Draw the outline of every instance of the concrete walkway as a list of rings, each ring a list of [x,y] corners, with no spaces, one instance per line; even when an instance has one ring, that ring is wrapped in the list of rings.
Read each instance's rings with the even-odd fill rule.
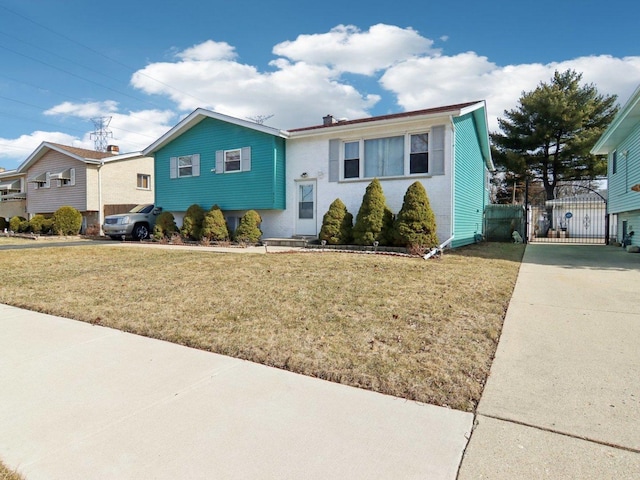
[[[640,479],[640,255],[626,253],[620,248],[598,246],[528,245],[491,372],[471,433],[473,415],[394,398],[105,328],[0,305],[0,456],[10,467],[19,469],[29,479],[173,479],[177,478],[254,479],[511,479]]]
[[[0,305],[0,456],[9,467],[18,469],[28,480],[81,479],[431,479],[454,480],[473,425],[472,414],[386,396],[106,328]]]
[[[639,479],[640,472],[640,255],[626,253],[622,248],[598,246],[528,245],[506,318],[495,360],[477,412],[476,425],[462,463],[459,479]]]

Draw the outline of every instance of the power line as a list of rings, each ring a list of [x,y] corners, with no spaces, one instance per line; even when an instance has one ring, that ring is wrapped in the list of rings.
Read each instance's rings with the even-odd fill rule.
[[[141,72],[139,70],[90,47],[80,42],[52,29],[46,25],[40,23],[26,16],[12,10],[1,4],[0,7],[14,15],[24,19],[25,20],[60,37],[108,60],[126,69],[130,72],[136,73],[160,84],[177,92],[190,97],[199,102],[205,107],[209,103],[191,94],[166,83],[151,76]]]

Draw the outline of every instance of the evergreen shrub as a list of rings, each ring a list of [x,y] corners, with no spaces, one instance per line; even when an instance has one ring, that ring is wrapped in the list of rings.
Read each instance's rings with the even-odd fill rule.
[[[175,218],[171,212],[165,211],[160,213],[156,219],[156,223],[153,231],[153,235],[156,240],[160,240],[164,238],[169,238],[174,233],[178,231],[178,229],[175,222]]]
[[[319,236],[320,240],[325,240],[327,244],[344,245],[348,244],[352,241],[353,231],[353,215],[349,213],[343,202],[339,198],[333,201],[323,218],[323,222]]]
[[[367,186],[361,206],[356,217],[356,221],[353,230],[353,234],[354,242],[359,245],[372,245],[376,240],[382,245],[388,245],[393,221],[393,215],[386,205],[386,200],[379,180],[376,178]]]
[[[23,217],[19,216],[15,216],[11,218],[9,222],[9,226],[10,230],[16,233],[20,232],[20,226],[22,222],[26,221],[27,220]]]
[[[227,225],[222,212],[218,205],[214,205],[209,212],[206,213],[202,225],[202,238],[206,238],[210,241],[225,241],[229,240],[229,233]]]
[[[262,221],[260,215],[254,210],[248,210],[241,218],[235,233],[235,238],[237,242],[252,243],[257,243],[260,239],[262,235],[262,232],[259,227]]]
[[[438,239],[436,233],[436,227],[435,214],[431,208],[427,193],[421,182],[415,181],[407,190],[405,194],[402,207],[396,218],[395,227],[395,237],[397,245],[411,248],[420,247],[432,247],[438,245]]]
[[[82,215],[78,210],[70,206],[61,206],[53,215],[54,232],[59,235],[77,235],[80,231],[82,224]]]
[[[181,229],[181,234],[186,237],[196,240],[200,240],[202,236],[202,228],[205,215],[205,210],[197,204],[193,204],[186,211],[183,221],[183,225]]]

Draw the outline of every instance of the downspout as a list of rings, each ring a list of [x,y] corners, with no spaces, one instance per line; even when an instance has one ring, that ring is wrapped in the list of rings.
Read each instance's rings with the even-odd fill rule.
[[[453,115],[449,115],[449,120],[451,125],[452,133],[450,145],[451,159],[451,195],[450,202],[451,208],[450,241],[452,240],[455,235],[455,175],[455,166],[456,160],[455,153],[456,155],[455,146],[456,133],[455,124],[453,119]]]
[[[101,168],[104,164],[104,161],[100,161],[102,162],[98,165],[97,171],[98,179],[98,214],[99,232],[100,236],[105,235],[102,229],[103,221],[103,203],[102,199],[101,176]]]

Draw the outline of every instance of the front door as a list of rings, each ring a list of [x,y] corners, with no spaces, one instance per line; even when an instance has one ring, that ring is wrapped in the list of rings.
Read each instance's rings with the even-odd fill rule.
[[[301,181],[296,184],[297,191],[296,200],[297,209],[296,214],[296,235],[307,236],[317,236],[316,207],[316,180],[311,181]]]

